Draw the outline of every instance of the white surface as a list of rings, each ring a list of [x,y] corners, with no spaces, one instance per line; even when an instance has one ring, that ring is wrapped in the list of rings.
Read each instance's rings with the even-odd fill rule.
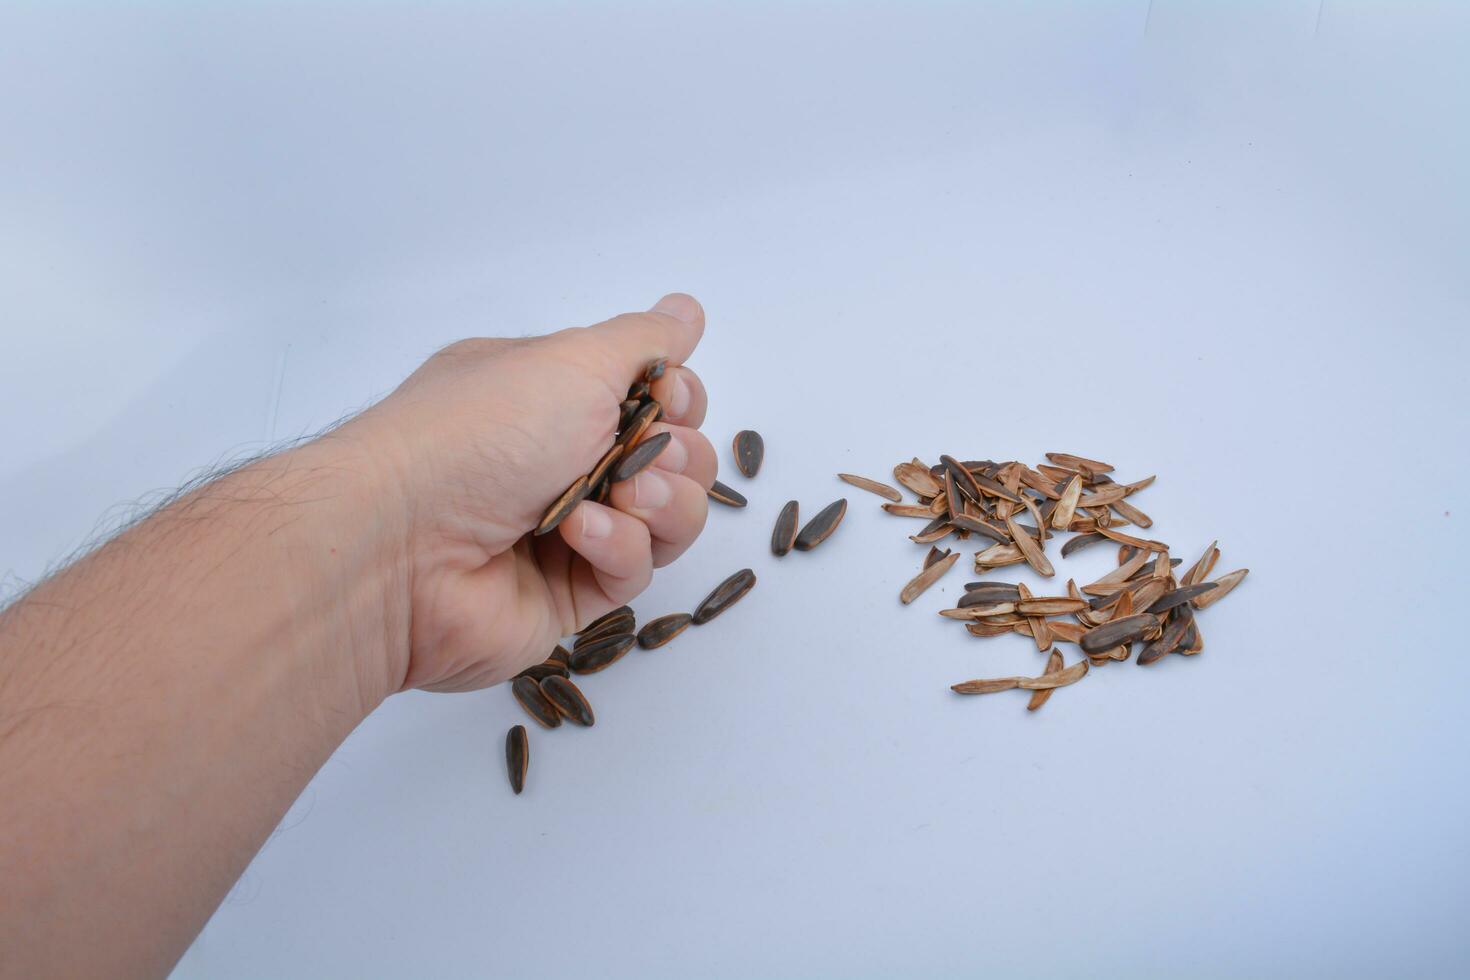
[[[1466,426],[1468,17],[1464,5],[1138,3],[1067,6],[487,6],[99,11],[8,7],[0,17],[0,419],[0,569],[29,580],[149,489],[173,487],[197,466],[316,428],[380,395],[437,345],[467,333],[536,332],[642,306],[675,287],[702,297],[711,325],[695,361],[713,396],[707,430],[722,452],[738,427],[762,430],[770,453],[744,512],[718,511],[697,548],[634,604],[643,617],[689,607],[728,571],[751,564],[761,584],[725,618],[587,681],[600,720],[593,731],[534,732],[528,792],[511,797],[501,759],[504,728],[523,719],[504,689],[457,697],[400,696],[367,722],[324,768],[179,967],[178,976],[1448,976],[1469,973],[1464,616]],[[1126,477],[1161,474],[1139,501],[1186,561],[1219,536],[1226,568],[1252,567],[1246,586],[1203,616],[1204,656],[1099,670],[1030,717],[1022,694],[955,698],[949,682],[1039,668],[1022,640],[978,642],[933,614],[973,576],[961,567],[910,609],[895,600],[924,551],[836,470],[881,476],[909,454],[1035,458],[1050,448],[1113,459]],[[817,552],[775,561],[765,547],[773,515],[793,495],[808,513],[843,493],[852,505],[842,530]],[[1106,560],[1099,549],[1058,567],[1085,580]]]

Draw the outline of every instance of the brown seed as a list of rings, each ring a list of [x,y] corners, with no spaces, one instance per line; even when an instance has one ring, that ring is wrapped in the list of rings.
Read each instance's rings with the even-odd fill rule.
[[[1098,532],[1116,542],[1129,545],[1146,551],[1161,552],[1168,550],[1168,545],[1157,541],[1141,539],[1104,527],[1099,526]]]
[[[1019,601],[1016,608],[1020,614],[1030,616],[1045,616],[1069,614],[1082,611],[1088,608],[1085,600],[1057,597],[1039,597]]]
[[[1009,544],[1011,539],[1008,533],[1000,527],[988,521],[965,514],[957,514],[952,518],[952,522],[955,527],[974,532],[989,538],[994,541],[1005,544]]]
[[[570,661],[570,652],[559,643],[545,661],[548,663],[559,663],[564,667],[569,665]]]
[[[594,673],[604,669],[617,661],[631,648],[635,641],[634,633],[629,632],[604,637],[573,651],[570,664],[571,671],[580,674]]]
[[[720,503],[731,507],[742,508],[747,505],[747,500],[743,495],[719,481],[715,480],[707,492],[709,497]]]
[[[656,402],[649,401],[644,403],[617,437],[617,442],[625,446],[635,445],[641,440],[648,429],[662,412],[661,406]]]
[[[1111,504],[1112,509],[1128,521],[1142,528],[1150,528],[1153,522],[1150,516],[1132,505],[1125,500],[1120,500]]]
[[[635,615],[631,612],[605,620],[585,631],[577,637],[572,646],[572,653],[593,643],[611,636],[621,635],[634,632],[636,625]]]
[[[1200,558],[1185,573],[1181,579],[1181,584],[1187,586],[1197,584],[1207,579],[1219,557],[1218,541],[1214,541],[1205,549]]]
[[[923,566],[926,569],[943,560],[953,553],[950,549],[940,549],[934,545],[926,555]]]
[[[982,499],[981,488],[975,476],[958,461],[951,456],[941,454],[940,458],[941,464],[960,492],[970,499],[978,502]]]
[[[637,398],[631,398],[620,403],[620,413],[617,428],[619,432],[625,430],[643,404]]]
[[[1102,535],[1094,532],[1081,534],[1066,542],[1061,549],[1061,553],[1064,558],[1091,545],[1101,541],[1108,540]]]
[[[1085,634],[1087,628],[1079,624],[1067,622],[1063,620],[1052,620],[1048,624],[1055,639],[1079,645],[1081,637]]]
[[[1015,545],[997,543],[982,551],[977,553],[975,557],[975,568],[978,573],[991,568],[1020,563],[1025,561],[1019,550]]]
[[[595,722],[595,716],[586,698],[577,686],[566,677],[558,675],[543,679],[540,683],[541,692],[565,718],[585,727],[591,727]]]
[[[777,556],[785,556],[791,549],[796,537],[799,518],[799,503],[795,500],[789,500],[779,513],[774,526],[771,539],[771,551]]]
[[[927,566],[904,587],[899,595],[903,604],[910,603],[931,586],[941,577],[951,569],[959,557],[959,553],[952,553],[933,564]]]
[[[931,544],[944,538],[955,530],[945,517],[941,516],[937,518],[915,535],[910,535],[910,540],[918,544]]]
[[[1203,609],[1213,604],[1233,590],[1248,574],[1249,569],[1242,568],[1220,576],[1214,583],[1218,588],[1194,600],[1192,605],[1197,609]]]
[[[931,519],[936,515],[928,506],[920,505],[886,503],[881,505],[882,509],[887,512],[898,516]]]
[[[756,476],[762,464],[764,451],[763,439],[759,433],[752,430],[742,430],[736,434],[733,443],[733,449],[736,465],[740,472],[749,479]]]
[[[828,505],[802,527],[795,540],[794,546],[797,550],[811,551],[829,537],[841,522],[845,514],[847,503],[846,499],[842,498]]]
[[[555,706],[543,693],[537,681],[529,677],[516,677],[512,683],[512,694],[528,714],[543,727],[554,728],[561,724],[561,717]]]
[[[645,369],[642,376],[643,383],[651,384],[658,380],[664,375],[668,362],[667,358],[661,357],[649,363]]]
[[[1140,653],[1136,662],[1140,665],[1150,665],[1170,653],[1179,645],[1193,620],[1194,610],[1187,603],[1176,607],[1170,611],[1168,624],[1158,639],[1153,642]]]
[[[626,452],[611,471],[610,480],[614,483],[621,482],[631,478],[652,464],[672,439],[672,434],[666,431],[645,439]]]
[[[644,649],[655,649],[669,642],[687,628],[692,621],[692,615],[685,613],[676,613],[663,616],[649,622],[640,629],[637,635],[638,645]]]
[[[975,621],[1015,612],[1016,604],[1012,602],[994,602],[986,605],[978,605],[940,610],[939,615],[953,619]]]
[[[1078,508],[1083,509],[1101,508],[1111,506],[1121,501],[1127,494],[1126,488],[1116,484],[1111,486],[1107,486],[1082,496],[1078,502]]]
[[[878,495],[896,503],[902,502],[902,496],[898,490],[886,484],[857,475],[844,473],[839,473],[838,478],[852,485]]]
[[[917,461],[895,465],[893,473],[897,481],[920,497],[927,498],[937,495],[942,489],[942,484],[930,475],[928,468]]]
[[[507,733],[505,750],[508,776],[510,784],[515,794],[519,795],[523,790],[529,762],[529,752],[527,730],[523,725],[514,725]]]
[[[1058,499],[1057,505],[1052,513],[1051,526],[1058,530],[1064,530],[1068,528],[1075,516],[1082,489],[1082,481],[1080,476],[1074,476],[1066,484]]]
[[[527,668],[516,675],[517,678],[526,677],[538,682],[549,676],[557,675],[564,676],[568,674],[568,665],[549,660]]]
[[[1011,624],[1002,623],[994,624],[987,622],[966,623],[966,629],[973,635],[981,637],[989,637],[1006,635],[1012,632],[1013,628]]]
[[[608,471],[623,454],[625,447],[621,444],[615,442],[594,467],[588,475],[589,485],[595,487],[599,485]]]
[[[1045,577],[1054,576],[1054,568],[1046,557],[1041,547],[1031,536],[1020,529],[1013,518],[1007,517],[1006,524],[1015,545],[1026,562],[1039,574]]]
[[[1034,691],[1027,706],[1028,711],[1035,711],[1045,704],[1050,697],[1054,688]],[[1049,656],[1043,676],[1048,676],[1058,673],[1062,669],[1063,659],[1060,651],[1053,649]]]
[[[997,602],[1002,601],[1014,602],[1020,600],[1019,589],[1017,585],[1000,582],[974,582],[965,584],[966,595],[960,600],[960,605],[964,606],[967,600],[975,599],[970,604],[981,604],[985,601]]]
[[[1113,471],[1114,467],[1106,463],[1067,453],[1047,452],[1045,457],[1058,466],[1071,468],[1090,474],[1101,474]]]
[[[751,569],[747,568],[734,573],[716,587],[696,608],[692,616],[692,624],[699,625],[707,623],[741,599],[756,584],[756,577]]]
[[[1107,623],[1089,630],[1080,640],[1081,649],[1090,654],[1097,654],[1117,646],[1134,642],[1159,624],[1159,617],[1144,613]]]
[[[1196,585],[1177,588],[1166,592],[1144,610],[1150,613],[1159,614],[1191,600],[1218,587],[1217,583],[1209,582]]]
[[[953,685],[951,689],[957,693],[966,694],[983,694],[1019,688],[1027,690],[1047,690],[1069,685],[1078,681],[1088,672],[1088,662],[1083,660],[1069,667],[1034,678],[1022,677],[1013,677],[984,680],[975,680]]]
[[[586,496],[589,490],[589,485],[586,475],[578,478],[547,510],[534,531],[535,536],[543,535],[555,529]]]
[[[633,611],[629,605],[622,605],[596,618],[589,623],[581,630],[576,635],[582,635],[596,631],[610,621],[633,616]],[[554,650],[552,656],[556,656]]]

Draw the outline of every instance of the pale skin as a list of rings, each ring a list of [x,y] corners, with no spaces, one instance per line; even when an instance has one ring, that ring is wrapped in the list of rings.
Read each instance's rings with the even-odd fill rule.
[[[314,773],[354,728],[390,695],[403,690],[467,691],[499,683],[546,656],[558,639],[639,594],[703,529],[717,455],[700,432],[707,400],[700,379],[683,365],[703,334],[704,314],[693,298],[672,293],[648,311],[530,340],[470,340],[437,354],[380,404],[320,439],[244,468],[188,494],[41,584],[0,615],[0,976],[161,976],[172,967]],[[584,501],[551,535],[529,536],[547,504],[610,447],[621,398],[649,361],[662,355],[672,366],[653,387],[673,439],[650,469],[614,487],[607,506]]]

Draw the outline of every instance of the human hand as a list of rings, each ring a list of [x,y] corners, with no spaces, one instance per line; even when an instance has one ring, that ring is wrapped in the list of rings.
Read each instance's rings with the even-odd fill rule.
[[[685,551],[703,529],[707,514],[707,491],[718,472],[715,450],[699,431],[708,404],[700,378],[683,365],[703,334],[704,313],[694,298],[672,293],[646,313],[624,314],[603,323],[528,339],[478,339],[459,342],[436,354],[386,399],[351,424],[373,434],[364,444],[393,447],[380,461],[402,489],[403,553],[398,557],[408,597],[408,645],[390,676],[403,678],[402,688],[463,692],[495,683],[544,658],[559,639],[639,594],[650,582],[653,568],[667,565]],[[667,356],[670,367],[651,388],[666,413],[647,433],[671,432],[673,438],[649,469],[613,486],[605,506],[585,500],[551,534],[530,536],[549,503],[596,463],[612,444],[622,399],[650,361]]]

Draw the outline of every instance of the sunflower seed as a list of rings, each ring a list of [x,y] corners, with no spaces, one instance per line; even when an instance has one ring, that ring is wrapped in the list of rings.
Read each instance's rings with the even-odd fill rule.
[[[958,514],[953,517],[951,521],[955,527],[974,532],[1000,543],[1007,544],[1011,543],[1011,538],[1005,530],[983,519],[964,514]]]
[[[628,398],[636,400],[642,403],[648,401],[651,395],[651,389],[649,383],[642,381],[636,381],[628,390]]]
[[[1219,587],[1192,601],[1195,609],[1203,609],[1217,602],[1239,585],[1248,573],[1249,569],[1242,568],[1221,576],[1213,583]]]
[[[692,621],[692,615],[685,613],[676,613],[660,617],[649,622],[640,629],[637,635],[638,645],[644,649],[655,649],[669,642],[689,626]]]
[[[1069,685],[1078,681],[1088,672],[1088,662],[1084,660],[1069,667],[1038,677],[1012,677],[983,680],[974,680],[953,685],[950,689],[961,694],[983,694],[1019,688],[1027,690],[1047,690]]]
[[[1181,584],[1187,586],[1197,584],[1207,579],[1219,557],[1218,541],[1214,541],[1205,549],[1201,556],[1181,578]]]
[[[1152,527],[1153,522],[1149,515],[1130,504],[1125,500],[1120,500],[1111,504],[1112,509],[1124,518],[1139,527],[1146,529]]]
[[[747,500],[743,495],[719,481],[715,480],[707,492],[709,497],[720,503],[731,507],[742,508],[747,505]]]
[[[642,376],[642,381],[650,385],[654,382],[658,380],[664,375],[668,362],[667,358],[661,357],[649,363],[645,369]]]
[[[901,590],[900,599],[903,604],[909,604],[952,568],[959,557],[959,553],[952,553],[933,564],[927,566]]]
[[[1169,614],[1169,621],[1161,636],[1147,647],[1138,655],[1137,664],[1146,666],[1153,663],[1174,650],[1180,643],[1193,620],[1194,609],[1186,603],[1172,609]]]
[[[853,474],[839,473],[838,478],[850,484],[897,503],[902,502],[902,496],[898,490],[886,484],[864,477]]]
[[[616,441],[625,446],[636,445],[643,437],[647,430],[661,414],[662,410],[659,403],[650,401],[643,404],[630,421],[627,426],[622,429],[617,437]]]
[[[1065,530],[1069,527],[1075,516],[1082,489],[1082,481],[1080,476],[1074,476],[1065,486],[1058,499],[1057,504],[1051,516],[1051,526],[1058,530]]]
[[[1084,651],[1090,654],[1096,654],[1119,645],[1131,643],[1143,637],[1145,633],[1159,624],[1159,617],[1145,613],[1118,620],[1091,629],[1081,637],[1080,645]]]
[[[1018,601],[1016,611],[1027,616],[1045,616],[1069,614],[1082,611],[1087,608],[1087,601],[1060,597],[1037,597]]]
[[[621,635],[634,632],[636,625],[636,618],[631,611],[625,614],[605,620],[580,634],[574,642],[572,648],[573,653],[593,643],[611,636]]]
[[[1067,453],[1053,452],[1046,452],[1046,458],[1058,466],[1071,468],[1090,474],[1101,474],[1113,471],[1114,467],[1106,463]]]
[[[1045,704],[1050,697],[1054,689],[1043,689],[1034,691],[1027,705],[1027,711],[1035,711]],[[1048,658],[1047,664],[1042,676],[1050,676],[1060,672],[1063,664],[1063,657],[1058,650],[1053,649]]]
[[[587,624],[584,628],[576,633],[580,636],[595,631],[609,622],[626,616],[631,618],[634,614],[630,606],[622,605],[596,618]]]
[[[626,452],[611,472],[610,479],[613,483],[622,482],[634,476],[652,464],[672,439],[672,434],[666,431],[645,439]]]
[[[935,497],[942,489],[942,484],[929,474],[929,469],[917,461],[895,465],[893,472],[896,480],[921,498]]]
[[[1039,574],[1045,577],[1050,577],[1054,575],[1054,568],[1046,557],[1040,545],[1018,527],[1014,519],[1007,517],[1007,526],[1015,545],[1026,562]]]
[[[940,610],[939,615],[953,619],[975,621],[1003,615],[1014,612],[1017,604],[1013,602],[993,602],[988,604],[979,604],[963,607]]]
[[[799,517],[799,502],[791,499],[781,509],[774,525],[771,538],[771,552],[777,556],[784,556],[790,552],[796,537]]]
[[[764,451],[763,439],[759,433],[752,430],[742,430],[736,434],[733,443],[733,449],[736,465],[740,472],[749,479],[756,476],[762,464]]]
[[[747,568],[734,573],[716,587],[696,608],[692,616],[692,622],[696,625],[706,624],[741,599],[756,584],[756,577],[751,569]]]
[[[557,675],[566,676],[568,672],[568,666],[550,659],[527,668],[516,675],[517,678],[526,677],[538,682],[549,676]]]
[[[595,722],[595,716],[586,698],[577,686],[566,677],[558,675],[543,679],[540,683],[540,689],[545,698],[567,719],[585,727],[591,727]]]
[[[948,557],[953,553],[950,549],[940,549],[934,545],[926,555],[923,567],[926,569]]]
[[[1020,601],[1019,588],[1015,584],[1000,582],[972,582],[965,585],[966,596],[961,601],[962,606],[966,598],[977,597],[994,601]]]
[[[635,641],[635,637],[632,631],[603,637],[574,650],[571,657],[570,668],[573,673],[584,674],[594,673],[604,669],[617,661],[631,648]]]
[[[842,521],[847,505],[846,499],[842,498],[828,505],[802,527],[795,540],[795,549],[803,551],[810,551],[827,539]]]
[[[555,706],[542,691],[537,681],[529,677],[516,677],[512,683],[512,693],[516,700],[533,719],[546,728],[555,728],[561,724],[561,717]]]
[[[508,776],[510,784],[515,794],[519,795],[523,790],[529,762],[529,752],[527,732],[523,725],[514,725],[507,733],[505,750]]]
[[[619,420],[617,426],[618,431],[621,431],[627,427],[642,406],[642,402],[635,398],[631,398],[620,403],[620,409]]]
[[[1094,532],[1079,535],[1066,542],[1061,549],[1061,553],[1064,558],[1092,544],[1102,541],[1107,540],[1103,535]]]
[[[928,506],[904,504],[885,503],[881,505],[883,510],[893,515],[908,517],[917,517],[931,519],[936,516]]]
[[[594,467],[588,475],[589,486],[597,487],[615,462],[621,457],[625,449],[623,445],[615,442]]]
[[[1219,587],[1216,583],[1211,582],[1177,588],[1166,592],[1146,608],[1146,612],[1157,614],[1164,612],[1204,594]]]
[[[543,535],[555,529],[586,496],[589,490],[589,485],[586,475],[577,479],[547,510],[534,531],[535,536]]]

